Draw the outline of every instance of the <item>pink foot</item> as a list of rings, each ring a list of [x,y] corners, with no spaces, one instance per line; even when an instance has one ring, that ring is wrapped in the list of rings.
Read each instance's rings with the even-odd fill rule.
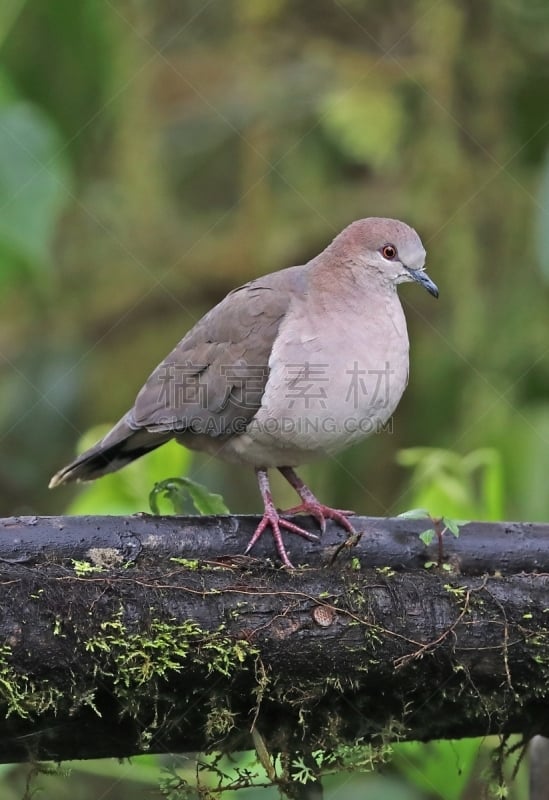
[[[347,517],[354,515],[355,512],[349,510],[335,509],[322,504],[315,499],[305,501],[298,505],[284,511],[284,515],[292,515],[300,513],[305,513],[311,515],[318,521],[322,535],[326,529],[326,520],[329,519],[333,520],[351,534],[357,533]]]
[[[352,516],[355,512],[348,510],[333,509],[319,502],[313,493],[298,476],[292,468],[288,467],[280,467],[279,471],[296,491],[300,497],[302,501],[299,505],[291,508],[283,513],[287,514],[308,513],[314,517],[319,523],[321,532],[325,533],[326,523],[326,519],[332,519],[352,535],[356,535],[356,531],[347,518],[348,516]]]
[[[272,504],[266,505],[266,507],[261,521],[257,527],[245,551],[247,555],[266,529],[270,526],[276,548],[281,560],[286,567],[293,569],[293,566],[288,556],[282,537],[281,529],[297,534],[310,541],[318,541],[318,536],[309,532],[290,521],[282,518]]]
[[[294,568],[288,556],[282,537],[281,529],[301,536],[310,541],[318,541],[318,536],[307,531],[289,520],[282,518],[274,506],[266,470],[257,468],[256,472],[258,483],[264,504],[264,511],[263,516],[252,537],[245,551],[247,554],[269,526],[271,529],[277,551],[284,565],[289,568]]]

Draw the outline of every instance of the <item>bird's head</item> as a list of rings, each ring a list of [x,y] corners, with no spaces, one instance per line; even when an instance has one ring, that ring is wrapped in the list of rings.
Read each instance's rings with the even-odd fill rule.
[[[415,230],[403,222],[394,219],[371,217],[353,222],[337,236],[332,245],[336,249],[349,261],[362,267],[369,273],[386,283],[395,284],[412,281],[419,282],[433,297],[438,297],[438,288],[426,273],[425,264],[426,253],[420,238]]]

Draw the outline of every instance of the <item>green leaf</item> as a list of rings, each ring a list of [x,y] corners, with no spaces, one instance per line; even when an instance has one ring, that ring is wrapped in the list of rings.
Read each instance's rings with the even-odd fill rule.
[[[450,519],[446,517],[443,517],[443,523],[448,530],[454,535],[454,537],[458,538],[460,533],[460,525],[457,520]]]
[[[420,508],[416,508],[404,512],[398,515],[398,518],[403,519],[420,519],[429,518],[431,516],[427,510]]]
[[[194,504],[199,513],[203,515],[229,514],[230,512],[225,504],[221,495],[216,493],[210,492],[205,486],[190,479],[185,478],[188,490]]]
[[[157,515],[161,513],[158,503],[159,496],[163,496],[171,502],[175,514],[181,514],[188,513],[188,500],[191,500],[196,510],[202,515],[214,515],[230,513],[223,500],[222,496],[211,492],[204,486],[188,478],[184,477],[166,479],[156,484],[150,493],[149,500],[152,513]]]
[[[435,536],[435,531],[432,529],[428,529],[419,534],[419,537],[423,543],[427,546],[432,542]]]

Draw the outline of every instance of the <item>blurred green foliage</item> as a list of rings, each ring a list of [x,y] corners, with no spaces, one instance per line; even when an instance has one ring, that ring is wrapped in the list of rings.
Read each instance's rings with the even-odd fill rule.
[[[421,448],[417,447],[401,451],[397,455],[397,463],[412,470],[410,485],[414,495],[414,504],[425,509],[434,517],[448,517],[452,519],[496,520],[501,519],[504,513],[504,489],[501,459],[497,450],[490,448],[483,448],[462,456],[450,451],[437,448]]]
[[[60,512],[76,490],[45,491],[49,474],[73,456],[78,438],[92,424],[112,422],[129,407],[145,376],[206,309],[244,279],[310,258],[349,220],[370,214],[399,216],[416,225],[427,245],[430,270],[442,290],[439,303],[409,286],[402,290],[412,341],[411,383],[395,417],[394,436],[380,436],[305,473],[327,501],[377,515],[408,508],[407,475],[394,462],[398,448],[440,447],[461,454],[488,447],[499,454],[506,487],[502,515],[540,520],[549,514],[549,499],[540,479],[549,465],[548,359],[545,345],[547,309],[549,126],[544,102],[549,86],[543,43],[549,36],[549,8],[517,2],[465,5],[445,0],[410,4],[321,0],[316,4],[235,0],[153,5],[131,0],[105,6],[90,0],[41,3],[9,0],[0,11],[0,420],[3,456],[0,468],[0,513]],[[185,464],[193,478],[222,492],[233,510],[257,511],[258,497],[250,471],[227,468],[202,455]],[[277,483],[281,506],[294,501],[288,488]]]
[[[235,285],[256,275],[308,259],[351,219],[369,215],[399,216],[416,226],[427,246],[429,269],[442,291],[438,303],[409,286],[402,289],[411,335],[411,382],[395,417],[393,435],[379,436],[336,458],[302,472],[326,502],[372,514],[394,513],[417,504],[456,517],[546,519],[549,515],[549,364],[547,338],[549,263],[549,69],[549,6],[518,0],[460,3],[455,0],[383,0],[293,0],[182,0],[178,3],[4,0],[0,13],[0,513],[61,513],[72,500],[74,513],[134,510],[137,496],[144,507],[153,482],[184,474],[222,493],[233,511],[258,511],[259,499],[251,471],[229,468],[173,445],[159,449],[143,462],[84,490],[45,490],[50,474],[72,457],[82,432],[95,424],[113,422],[128,408],[147,374],[202,313]],[[275,482],[279,505],[295,502],[285,485]]]
[[[229,511],[220,495],[186,476],[190,467],[192,456],[190,452],[171,441],[160,449],[154,450],[138,460],[131,463],[124,469],[104,476],[101,480],[86,483],[71,502],[66,510],[67,514],[82,515],[105,514],[123,515],[141,512],[159,514],[228,514]],[[77,446],[77,451],[82,452],[92,446],[108,432],[108,426],[94,426],[81,437]]]
[[[155,483],[165,476],[178,475],[185,475],[189,469],[191,457],[189,452],[174,442],[170,442],[162,448],[152,451],[142,458],[130,464],[124,469],[105,476],[102,480],[88,483],[82,488],[66,509],[66,513],[79,515],[98,514],[130,514],[140,512],[150,512],[149,495]],[[103,437],[108,431],[108,426],[94,426],[78,442],[78,451],[82,452]],[[173,506],[168,504],[157,510],[166,513],[173,512]]]

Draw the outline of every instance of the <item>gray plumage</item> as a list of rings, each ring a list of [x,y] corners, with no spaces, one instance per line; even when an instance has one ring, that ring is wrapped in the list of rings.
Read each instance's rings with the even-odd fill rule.
[[[270,525],[283,563],[291,567],[280,533],[280,527],[305,535],[301,528],[281,518],[273,505],[266,470],[278,467],[304,501],[295,510],[314,514],[323,528],[326,518],[335,519],[348,530],[353,530],[345,514],[321,505],[293,471],[293,466],[331,455],[381,429],[396,408],[408,379],[408,338],[405,319],[395,286],[402,282],[417,281],[436,297],[439,291],[425,272],[425,251],[415,230],[395,219],[368,218],[351,223],[322,253],[305,265],[293,267],[258,278],[231,292],[193,327],[149,377],[129,411],[103,439],[51,478],[50,487],[76,480],[91,480],[116,470],[172,438],[191,449],[204,450],[230,462],[246,464],[255,467],[266,510],[251,544]]]
[[[194,326],[152,373],[138,394],[134,405],[103,439],[56,474],[50,482],[50,488],[72,481],[89,481],[116,470],[174,437],[191,447],[209,449],[208,439],[212,440],[212,447],[220,446],[232,435],[241,433],[259,408],[269,373],[269,357],[282,319],[287,311],[300,277],[291,275],[302,268],[294,267],[252,281],[232,291]]]

